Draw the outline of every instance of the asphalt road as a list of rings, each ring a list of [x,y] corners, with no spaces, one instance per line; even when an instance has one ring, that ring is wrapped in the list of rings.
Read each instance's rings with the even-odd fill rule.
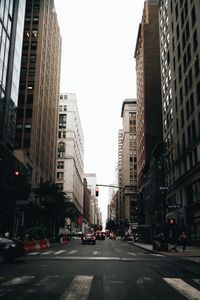
[[[194,300],[200,299],[200,272],[199,263],[194,261],[181,258],[167,257],[161,254],[155,254],[132,245],[125,243],[120,240],[113,240],[97,241],[96,245],[82,245],[80,240],[74,240],[65,245],[53,245],[45,251],[40,251],[28,254],[12,263],[0,265],[0,299],[30,300],[34,299],[63,300],[128,300],[130,299],[139,300],[147,299],[150,300],[183,300],[187,299]]]

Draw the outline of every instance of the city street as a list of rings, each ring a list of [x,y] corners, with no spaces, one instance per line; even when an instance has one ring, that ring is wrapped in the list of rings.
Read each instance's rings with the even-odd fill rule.
[[[178,300],[193,299],[200,299],[200,278],[199,257],[185,257],[167,256],[162,253],[156,253],[128,243],[118,240],[113,240],[97,241],[95,245],[82,245],[80,239],[72,240],[67,245],[52,244],[49,249],[43,250],[35,251],[9,264],[2,264],[0,267],[0,299],[30,299],[49,299],[62,300],[66,299],[77,300],[81,299],[108,300],[119,300],[132,299],[137,300],[148,299],[163,299],[174,299]]]

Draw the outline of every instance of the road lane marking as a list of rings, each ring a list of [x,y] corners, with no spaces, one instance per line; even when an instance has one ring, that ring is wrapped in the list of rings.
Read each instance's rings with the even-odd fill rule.
[[[53,253],[53,250],[48,250],[50,251],[42,252],[41,255],[47,255]]]
[[[93,255],[97,255],[98,253],[98,251],[93,251]]]
[[[152,253],[149,255],[154,256],[165,257],[165,255],[153,253]]]
[[[56,252],[53,254],[56,255],[66,252],[66,250],[60,250]]]
[[[78,252],[78,250],[72,250],[68,252],[66,253],[68,254],[74,254]]]
[[[42,254],[41,253],[41,252],[31,252],[29,253],[25,254],[31,256]]]
[[[18,276],[20,277],[16,277],[0,285],[4,286],[19,285],[24,284],[34,278],[36,277],[34,276]]]
[[[59,300],[75,300],[79,299],[83,300],[87,300],[88,298],[92,283],[93,277],[94,276],[88,276],[78,275],[77,277],[76,275],[69,287],[60,298]]]
[[[190,285],[185,282],[181,279],[177,278],[163,278],[166,282],[174,288],[185,297],[190,300],[199,300],[200,298],[200,291],[199,291]]]
[[[127,252],[128,255],[131,255],[136,256],[136,253],[133,253]]]

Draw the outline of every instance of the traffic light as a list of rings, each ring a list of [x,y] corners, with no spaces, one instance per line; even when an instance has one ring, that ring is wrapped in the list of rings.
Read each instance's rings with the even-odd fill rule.
[[[169,220],[169,224],[172,225],[176,224],[175,223],[175,219],[174,218],[170,218]]]
[[[97,186],[95,192],[97,198],[99,195],[99,188]]]
[[[21,176],[21,172],[19,170],[15,170],[14,173],[15,176]]]

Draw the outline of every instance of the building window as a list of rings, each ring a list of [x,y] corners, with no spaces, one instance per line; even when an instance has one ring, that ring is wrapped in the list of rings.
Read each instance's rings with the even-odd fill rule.
[[[32,109],[27,109],[26,112],[26,118],[31,118],[32,116]]]
[[[194,5],[192,9],[191,15],[192,19],[192,25],[193,27],[196,21],[196,18],[195,5]]]
[[[181,114],[181,126],[183,129],[184,123],[184,111],[182,109]]]
[[[193,141],[196,137],[196,131],[195,120],[193,120],[192,123],[192,135]]]
[[[37,42],[31,42],[31,50],[36,50],[37,48]]]
[[[192,114],[194,111],[194,101],[193,92],[190,97],[190,113]]]
[[[36,30],[32,30],[32,36],[33,38],[37,38],[38,34],[38,31]]]
[[[35,68],[30,68],[29,71],[29,76],[35,76]]]
[[[194,52],[196,50],[198,43],[197,37],[197,33],[195,29],[193,36],[193,46]]]
[[[30,62],[32,63],[36,62],[36,55],[30,55]]]
[[[66,128],[67,115],[65,114],[59,114],[59,129],[64,128]]]
[[[58,161],[57,164],[57,169],[64,169],[64,161]]]
[[[199,64],[199,57],[197,54],[195,61],[195,77],[197,77],[198,76],[200,71]]]
[[[29,90],[33,90],[34,88],[34,81],[29,81],[28,84],[27,89]]]
[[[196,87],[197,101],[198,105],[200,102],[200,81],[199,81]]]
[[[60,158],[64,158],[65,154],[65,144],[61,142],[60,144],[59,142],[58,149],[58,157]]]
[[[57,172],[57,179],[62,180],[64,179],[64,172]]]
[[[192,144],[191,143],[191,129],[189,125],[187,129],[188,139],[188,145]]]

